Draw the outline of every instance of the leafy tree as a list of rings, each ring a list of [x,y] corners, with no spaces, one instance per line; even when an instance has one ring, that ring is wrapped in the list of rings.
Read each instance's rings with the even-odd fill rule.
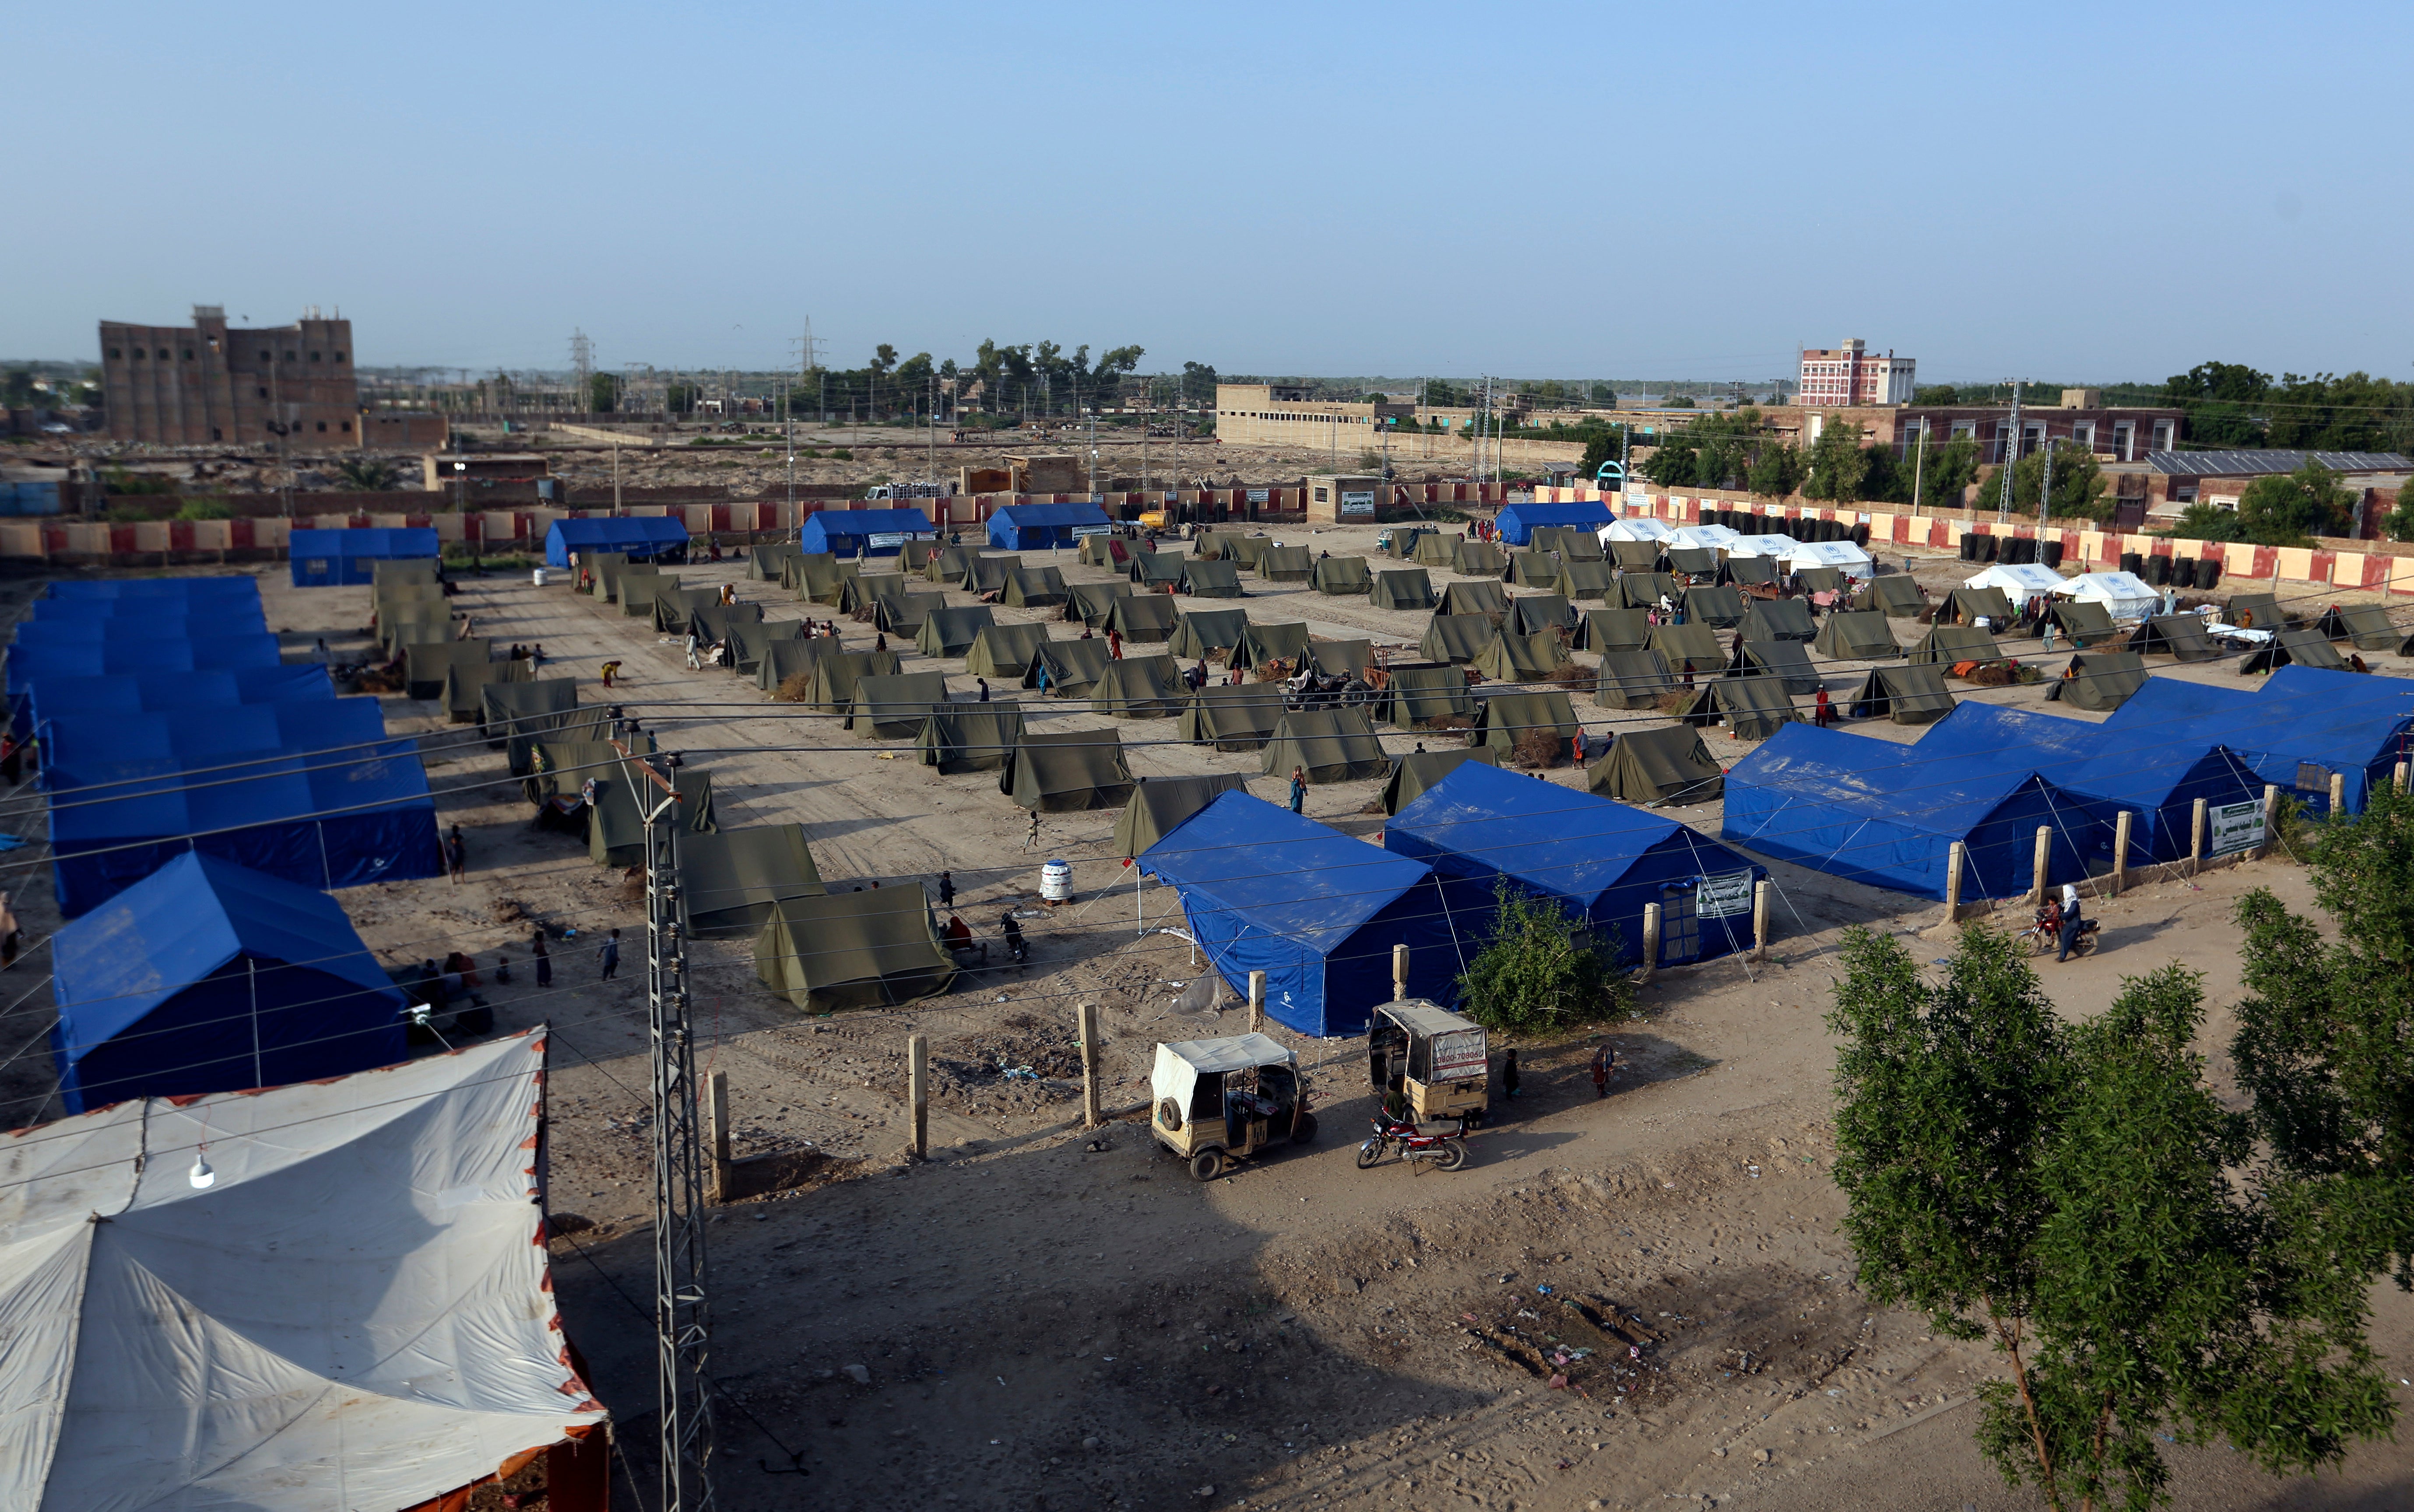
[[[1952,406],[1958,402],[1958,389],[1952,385],[1929,385],[1915,387],[1912,402],[1918,406]]]
[[[2242,492],[2237,512],[2249,540],[2261,540],[2264,536],[2300,538],[2317,535],[2342,535],[2350,527],[2356,495],[2339,484],[2338,475],[2311,457],[2294,473],[2258,478]]]
[[[1184,363],[1181,393],[1185,402],[1213,404],[1215,396],[1215,390],[1218,379],[1216,370],[1211,365],[1187,361]]]
[[[2053,448],[2052,498],[2049,510],[2049,517],[2100,520],[2109,516],[2109,486],[2090,448],[2068,441],[2057,441]],[[2019,459],[2014,466],[2013,497],[2015,509],[2034,511],[2044,482],[2046,453],[2042,451]]]
[[[666,386],[666,407],[672,413],[692,414],[700,397],[700,390],[697,385],[675,383]]]
[[[1847,933],[1830,1027],[1840,1034],[1837,1180],[1848,1198],[1844,1226],[1872,1300],[1925,1310],[1941,1334],[1991,1343],[2008,1373],[1981,1386],[1977,1445],[2012,1484],[2034,1482],[2050,1507],[2147,1509],[2169,1499],[2157,1434],[2197,1445],[2219,1436],[2272,1472],[2313,1472],[2340,1460],[2349,1441],[2390,1432],[2395,1407],[2363,1334],[2370,1248],[2301,1180],[2270,1164],[2251,1164],[2250,1119],[2225,1112],[2190,1045],[2202,1015],[2199,978],[2176,965],[2127,983],[2109,1011],[2089,1024],[2062,1026],[2017,943],[1990,930],[1969,930],[1934,985],[1899,941],[1857,927]]]
[[[2400,541],[2414,541],[2414,488],[2400,488],[2399,501],[2384,521],[2390,539]]]
[[[597,413],[610,413],[616,411],[621,389],[621,378],[618,375],[605,372],[596,372],[589,375],[588,382],[588,401],[589,411]]]
[[[1617,395],[1609,384],[1600,382],[1590,384],[1588,394],[1589,403],[1596,407],[1614,408],[1617,402]]]
[[[1691,408],[1698,407],[1696,399],[1690,395],[1676,395],[1664,398],[1662,402],[1662,408]]]
[[[1467,408],[1470,402],[1470,396],[1468,392],[1438,378],[1429,378],[1424,381],[1421,404],[1427,408]]]
[[[1602,465],[1624,455],[1626,440],[1624,427],[1601,425],[1572,427],[1572,435],[1585,437],[1586,449],[1581,464],[1584,477],[1588,479],[1597,475]]]
[[[400,486],[401,469],[394,462],[380,458],[350,458],[337,461],[336,468],[343,489],[377,492],[395,490]]]
[[[1800,491],[1805,497],[1839,502],[1850,502],[1860,498],[1860,485],[1870,467],[1857,424],[1831,413],[1818,437],[1810,445],[1804,457],[1806,475]]]
[[[1761,446],[1746,475],[1747,487],[1756,496],[1774,500],[1788,497],[1798,491],[1803,480],[1804,465],[1801,452],[1792,445],[1772,441]]]
[[[1571,916],[1557,902],[1528,894],[1503,878],[1497,884],[1493,938],[1457,980],[1470,1016],[1490,1028],[1517,1032],[1543,1032],[1603,1018],[1632,1015],[1634,988],[1617,969],[1619,943],[1615,935],[1602,941],[1580,918]]]
[[[30,369],[15,368],[7,371],[4,378],[0,378],[0,404],[7,408],[30,408],[35,394],[33,376]]]
[[[1913,460],[1920,505],[1930,509],[1954,509],[1962,506],[1966,487],[1977,478],[1979,448],[1974,437],[1955,437],[1941,446],[1930,446]]]

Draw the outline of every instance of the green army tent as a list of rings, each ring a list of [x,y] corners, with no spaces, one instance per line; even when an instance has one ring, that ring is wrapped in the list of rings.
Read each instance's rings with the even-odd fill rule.
[[[1722,565],[1721,581],[1738,587],[1765,586],[1775,584],[1778,576],[1774,560],[1766,556],[1728,557]]]
[[[979,558],[981,553],[975,547],[949,546],[941,548],[932,555],[922,570],[928,581],[945,584],[961,584],[971,568],[971,564]]]
[[[1966,662],[1989,663],[2004,660],[2004,655],[1990,634],[1971,626],[1932,625],[1925,637],[1907,653],[1907,661],[1915,664],[1933,664],[1950,668]]]
[[[1426,569],[1418,568],[1388,569],[1374,573],[1369,594],[1372,606],[1378,608],[1417,611],[1432,609],[1437,600]]]
[[[1139,779],[1116,823],[1113,838],[1116,855],[1134,859],[1226,791],[1245,791],[1245,778],[1239,774],[1220,773],[1202,776]]]
[[[1001,769],[1026,732],[1023,712],[1016,704],[995,702],[987,704],[956,703],[931,714],[916,735],[917,761],[946,773]]]
[[[2094,646],[2113,640],[2121,633],[2114,623],[2109,607],[2100,602],[2056,599],[2051,603],[2050,615],[2075,646]]]
[[[2320,616],[2315,628],[2326,638],[2332,640],[2350,640],[2360,651],[2392,652],[2405,637],[2392,622],[2387,606],[2380,604],[2333,605]]]
[[[862,677],[894,675],[900,671],[900,656],[895,652],[831,650],[813,657],[804,704],[830,712],[844,712],[852,706],[857,683]]]
[[[1258,564],[1262,552],[1272,546],[1271,539],[1261,534],[1227,534],[1220,538],[1220,558],[1233,564],[1237,568],[1254,569]]]
[[[760,604],[740,603],[733,605],[708,604],[692,610],[692,621],[696,632],[703,641],[717,643],[732,640],[738,625],[758,623],[763,619]]]
[[[1220,751],[1260,750],[1266,744],[1284,711],[1283,695],[1277,684],[1211,684],[1191,693],[1181,711],[1176,732],[1179,739],[1195,744],[1212,745]]]
[[[480,720],[484,710],[484,689],[493,685],[532,682],[535,664],[529,659],[508,659],[479,663],[455,663],[448,669],[440,695],[451,723],[469,723]]]
[[[1022,687],[1043,689],[1049,696],[1060,698],[1087,697],[1093,692],[1110,664],[1109,643],[1095,638],[1088,640],[1051,640],[1042,643],[1021,679]]]
[[[663,800],[663,791],[644,775],[626,769],[631,763],[614,763],[589,771],[593,786],[587,833],[590,861],[599,866],[622,868],[644,865],[646,857],[646,814]],[[708,832],[717,829],[709,772],[701,768],[678,767],[668,774],[678,795],[678,816],[685,829]],[[633,784],[643,784],[643,793],[635,793]],[[586,792],[584,781],[573,791]]]
[[[1335,596],[1368,594],[1372,586],[1372,572],[1365,558],[1359,556],[1326,556],[1315,562],[1311,582],[1317,592]]]
[[[1840,570],[1828,566],[1804,566],[1796,569],[1793,574],[1794,584],[1798,590],[1807,593],[1837,593],[1842,591],[1848,580]]]
[[[1662,655],[1673,672],[1677,674],[1716,672],[1723,667],[1725,657],[1715,632],[1707,626],[1688,623],[1679,625],[1661,625],[1652,630],[1648,645]]]
[[[916,639],[931,612],[947,607],[944,594],[939,592],[913,591],[875,600],[873,621],[875,628],[883,633],[907,639]]]
[[[755,943],[756,975],[771,991],[809,1013],[889,1007],[945,994],[957,973],[920,888],[899,887],[783,899],[776,903]]]
[[[2344,672],[2352,670],[2332,645],[2315,629],[2282,630],[2243,660],[2237,671],[2243,675],[2266,673],[2292,665]]]
[[[1418,565],[1450,567],[1456,562],[1458,548],[1465,537],[1436,532],[1424,532],[1418,535],[1414,544],[1412,558]]]
[[[1582,526],[1541,526],[1531,532],[1531,542],[1537,549],[1557,554],[1563,562],[1603,563],[1607,554],[1593,528]]]
[[[1296,673],[1309,642],[1308,628],[1304,622],[1282,624],[1251,623],[1244,630],[1238,645],[1232,649],[1229,663],[1232,667],[1252,671],[1271,661],[1282,661],[1287,673]]]
[[[1127,582],[1115,581],[1102,584],[1069,585],[1064,616],[1068,622],[1077,621],[1094,630],[1102,630],[1109,628],[1110,617],[1117,601],[1131,596],[1133,589]],[[1104,538],[1091,537],[1093,541]]]
[[[1173,655],[1198,660],[1209,659],[1215,649],[1230,650],[1238,645],[1250,626],[1245,611],[1237,609],[1222,610],[1190,610],[1182,614],[1168,644]]]
[[[723,662],[733,674],[745,676],[754,675],[768,646],[775,642],[804,640],[804,626],[801,621],[779,621],[749,620],[730,625]]]
[[[825,652],[838,649],[841,643],[832,637],[792,639],[773,639],[764,644],[754,664],[753,674],[757,688],[767,694],[776,693],[789,678],[797,676],[810,677],[814,660]]]
[[[1269,545],[1260,550],[1256,566],[1257,576],[1262,581],[1278,582],[1309,582],[1315,573],[1316,561],[1306,547],[1294,545]]]
[[[1110,535],[1098,534],[1081,538],[1077,552],[1077,559],[1080,565],[1120,570],[1132,548]]]
[[[1451,615],[1437,612],[1430,619],[1421,642],[1421,653],[1428,661],[1467,663],[1478,657],[1498,634],[1495,620],[1483,615]]]
[[[1282,715],[1261,757],[1260,772],[1287,780],[1294,770],[1303,770],[1309,782],[1319,784],[1378,777],[1385,773],[1389,762],[1364,712],[1357,708],[1290,711]]]
[[[1754,599],[1742,622],[1742,634],[1745,641],[1794,641],[1811,644],[1816,638],[1819,630],[1803,600]]]
[[[1676,716],[1689,724],[1706,725],[1724,721],[1733,738],[1756,740],[1770,737],[1784,724],[1802,720],[1777,679],[1759,676],[1722,676],[1705,683]]]
[[[1804,643],[1793,640],[1768,641],[1742,641],[1727,670],[1731,674],[1772,678],[1789,694],[1812,697],[1824,684],[1822,678],[1811,663]]]
[[[553,677],[523,682],[489,683],[482,689],[482,721],[489,745],[500,745],[506,752],[507,770],[514,777],[526,775],[529,755],[536,744],[550,737],[568,724],[579,706],[574,677]]]
[[[761,929],[782,899],[821,897],[825,892],[800,824],[778,823],[679,835],[677,843],[681,901],[691,935],[708,937],[753,935]]]
[[[1831,613],[1819,629],[1812,646],[1822,656],[1839,660],[1894,660],[1902,654],[1884,614],[1873,611]]]
[[[618,771],[624,756],[609,740],[612,725],[606,709],[593,708],[576,711],[560,729],[533,744],[521,789],[525,800],[539,808],[539,826],[556,819],[584,834],[587,820],[582,791],[587,780],[608,771]],[[651,755],[655,749],[649,734],[623,742],[634,755]]]
[[[1092,694],[1092,706],[1095,713],[1126,719],[1169,718],[1181,710],[1186,701],[1186,691],[1176,664],[1169,654],[1150,657],[1128,657],[1109,663]]]
[[[1567,664],[1570,660],[1557,631],[1549,630],[1520,635],[1498,630],[1469,662],[1476,671],[1494,680],[1515,681],[1540,678]]]
[[[2146,684],[2149,674],[2141,658],[2130,651],[2083,651],[2072,657],[2064,676],[2056,680],[2048,694],[2079,708],[2100,712],[2115,711]]]
[[[949,703],[945,675],[937,671],[859,676],[842,726],[870,739],[901,740],[915,736],[931,715]]]
[[[1555,690],[1492,694],[1481,700],[1469,737],[1470,745],[1484,745],[1504,756],[1513,751],[1520,741],[1529,741],[1538,736],[1550,736],[1562,745],[1554,747],[1553,759],[1580,728],[1568,693]]]
[[[651,624],[654,613],[654,600],[657,595],[680,591],[681,586],[678,577],[650,569],[640,570],[633,567],[622,570],[615,578],[615,597],[624,617],[643,619]]]
[[[807,597],[811,589],[818,584],[833,584],[841,566],[832,553],[809,553],[798,549],[782,558],[779,564],[780,580],[783,587],[794,592],[800,598]]]
[[[1736,588],[1706,586],[1691,586],[1683,591],[1681,601],[1686,622],[1721,629],[1730,629],[1742,621],[1746,611],[1744,600]]]
[[[1652,630],[1646,608],[1599,609],[1584,611],[1575,644],[1581,648],[1598,652],[1638,649],[1647,646]]]
[[[1668,547],[1663,551],[1664,570],[1674,575],[1706,585],[1715,582],[1720,572],[1721,559],[1715,549],[1703,547]]]
[[[978,631],[965,657],[965,672],[978,676],[1019,681],[1026,674],[1040,647],[1049,638],[1045,624],[991,624]]]
[[[1380,797],[1385,814],[1395,814],[1459,766],[1470,761],[1498,767],[1500,755],[1488,744],[1470,748],[1434,751],[1422,750],[1395,759]]]
[[[1229,555],[1226,543],[1239,539],[1244,533],[1240,531],[1205,529],[1200,531],[1193,538],[1191,555],[1196,559],[1226,559]]]
[[[1125,571],[1129,581],[1145,588],[1180,585],[1186,564],[1185,558],[1177,552],[1135,552]]]
[[[1857,691],[1846,702],[1845,711],[1855,719],[1886,719],[1902,725],[1931,723],[1951,712],[1956,701],[1944,683],[1944,669],[1934,664],[1912,665],[1872,667]]]
[[[1437,720],[1472,720],[1475,701],[1464,672],[1457,665],[1390,668],[1382,700],[1383,716],[1391,724],[1403,729],[1431,728]]]
[[[442,600],[392,603],[380,611],[376,629],[380,651],[391,658],[408,645],[449,642],[455,636],[455,621]]]
[[[2276,596],[2269,592],[2232,594],[2224,605],[2224,618],[2228,623],[2243,628],[2273,630],[2296,627],[2297,619],[2281,605]]]
[[[1724,774],[1697,730],[1684,723],[1641,729],[1618,735],[1605,755],[1587,768],[1587,784],[1590,793],[1636,806],[1695,805],[1715,802],[1722,796]]]
[[[1373,666],[1373,642],[1367,639],[1337,640],[1318,639],[1309,642],[1306,652],[1318,674],[1326,677],[1340,675],[1365,677]]]
[[[2124,648],[2139,655],[2167,654],[2183,663],[2218,660],[2221,654],[2204,631],[2202,619],[2193,613],[2153,616],[2140,623],[2128,638]]]
[[[1854,607],[1860,610],[1883,613],[1887,618],[1915,618],[1926,606],[1915,579],[1907,575],[1888,575],[1871,578],[1854,600]]]
[[[1064,604],[1066,591],[1061,570],[1052,567],[1016,569],[1006,572],[999,601],[1006,605],[1020,607],[1040,607]]]
[[[1483,615],[1497,625],[1504,619],[1509,611],[1508,599],[1499,583],[1459,581],[1448,585],[1443,590],[1437,613],[1447,615]]]
[[[625,553],[582,553],[578,554],[577,571],[584,575],[587,593],[599,600],[608,601],[611,597],[610,578],[628,565],[629,558]]]
[[[653,629],[659,633],[684,635],[688,629],[693,610],[718,602],[718,590],[708,586],[675,586],[656,593],[652,600]]]
[[[1614,708],[1642,708],[1655,705],[1659,698],[1676,685],[1664,657],[1658,650],[1643,649],[1602,652],[1593,702],[1599,706]]]
[[[953,658],[968,654],[980,632],[995,623],[993,611],[986,605],[958,606],[933,606],[927,614],[914,643],[922,654],[935,658]]]
[[[452,670],[457,666],[483,667],[491,660],[491,642],[484,637],[408,645],[402,648],[408,696],[414,699],[434,699],[441,697]]]
[[[1625,571],[1617,580],[1617,592],[1611,600],[1613,607],[1647,609],[1659,607],[1663,598],[1673,606],[1682,589],[1674,577],[1664,573],[1642,571]]]
[[[1662,555],[1661,544],[1655,541],[1614,541],[1607,543],[1610,563],[1623,572],[1650,571],[1655,570]]]
[[[750,551],[748,576],[751,580],[775,582],[781,581],[785,562],[801,554],[799,547],[792,543],[757,545]]]
[[[1603,600],[1614,588],[1615,579],[1613,571],[1608,564],[1598,561],[1562,561],[1551,586],[1559,595],[1572,600]]]
[[[1985,619],[1990,631],[2007,629],[2014,617],[2013,606],[2001,588],[1992,586],[1975,588],[1964,587],[1954,588],[1946,604],[1940,607],[1936,622],[1940,624],[1950,622],[1974,627],[1981,617]]]
[[[1244,593],[1236,564],[1230,560],[1211,559],[1192,562],[1185,566],[1181,584],[1183,593],[1200,598],[1240,598]]]
[[[1396,526],[1378,535],[1376,550],[1382,556],[1393,560],[1413,561],[1420,540],[1424,536],[1437,533],[1429,526]]]
[[[1004,592],[1011,573],[1021,571],[1024,567],[1020,556],[977,556],[968,564],[961,586],[966,592],[981,597]]]
[[[1127,643],[1158,643],[1167,641],[1174,631],[1179,615],[1178,606],[1170,597],[1155,594],[1139,594],[1117,600],[1105,627],[1113,630]]]
[[[878,599],[902,598],[907,593],[906,579],[901,572],[863,573],[842,583],[835,605],[839,612],[852,614],[870,608]]]
[[[1555,585],[1559,574],[1560,563],[1546,552],[1536,550],[1522,550],[1509,554],[1509,564],[1505,576],[1506,582],[1514,586],[1548,588]]]
[[[1452,565],[1456,571],[1474,576],[1499,578],[1505,574],[1508,566],[1505,554],[1497,543],[1461,539],[1456,546]]]
[[[401,584],[434,584],[440,581],[440,562],[433,558],[399,558],[372,560],[372,586],[378,587]]]
[[[900,542],[898,558],[902,568],[909,573],[919,573],[943,547],[937,541],[930,539],[909,538]]]
[[[1071,811],[1121,807],[1127,800],[1134,783],[1122,749],[1120,734],[1113,731],[1082,730],[1046,734],[1025,733],[1000,773],[1000,790],[1019,806],[1040,811]]]
[[[1567,599],[1556,592],[1519,596],[1512,600],[1510,614],[1502,629],[1511,633],[1528,634],[1544,630],[1574,630],[1578,624],[1575,612]]]

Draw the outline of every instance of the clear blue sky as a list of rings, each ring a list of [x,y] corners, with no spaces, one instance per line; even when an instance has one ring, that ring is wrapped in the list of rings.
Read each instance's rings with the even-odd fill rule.
[[[1760,378],[1791,372],[1795,347],[1857,335],[1916,357],[1929,379],[2160,378],[2205,359],[2413,378],[2414,6],[1259,5],[224,5],[16,6],[5,29],[12,137],[0,261],[0,355],[91,358],[97,319],[179,322],[199,301],[264,322],[340,304],[365,362],[560,367],[574,325],[592,334],[602,363],[782,366],[808,314],[836,363],[857,364],[877,342],[961,358],[981,339],[1146,346],[1145,371],[1206,361],[1225,371]]]

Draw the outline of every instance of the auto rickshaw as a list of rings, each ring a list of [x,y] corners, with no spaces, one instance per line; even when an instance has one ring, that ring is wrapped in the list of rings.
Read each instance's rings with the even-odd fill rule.
[[[1488,1044],[1483,1027],[1423,1000],[1405,999],[1378,1004],[1373,1010],[1369,1034],[1370,1080],[1378,1101],[1399,1095],[1408,1119],[1418,1123],[1459,1118],[1470,1128],[1479,1124],[1488,1104]]]
[[[1318,1129],[1295,1054],[1262,1033],[1157,1045],[1152,1075],[1153,1109],[1150,1129],[1157,1141],[1188,1163],[1192,1176],[1201,1182],[1216,1178],[1232,1162],[1252,1157],[1276,1143],[1306,1145]]]

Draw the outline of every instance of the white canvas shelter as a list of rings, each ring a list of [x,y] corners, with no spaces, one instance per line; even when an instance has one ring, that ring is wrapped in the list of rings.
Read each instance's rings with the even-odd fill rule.
[[[1734,541],[1724,544],[1730,557],[1766,557],[1781,560],[1792,557],[1802,549],[1802,543],[1784,534],[1738,536]]]
[[[2161,603],[2161,595],[2136,574],[2121,571],[2088,573],[2061,582],[2052,591],[2079,601],[2102,603],[2115,619],[2138,619],[2156,613]]]
[[[1874,561],[1868,552],[1848,541],[1805,542],[1799,544],[1786,560],[1788,571],[1799,571],[1806,568],[1825,567],[1840,570],[1849,577],[1867,579],[1874,575]]]
[[[2000,588],[2016,606],[2029,598],[2062,592],[2065,582],[2059,572],[2040,563],[1992,564],[1984,571],[1965,580],[1964,586],[1974,589],[1992,587]]]
[[[412,1506],[494,1475],[504,1462],[604,1423],[606,1415],[568,1364],[550,1285],[537,1159],[544,1058],[542,1030],[381,1070],[256,1092],[126,1102],[12,1135],[0,1158],[0,1507],[57,1512],[171,1507],[181,1512],[379,1512]]]
[[[1613,521],[1597,531],[1598,538],[1605,544],[1612,541],[1665,541],[1675,529],[1662,520],[1647,516],[1632,516]]]
[[[1730,527],[1714,525],[1696,525],[1676,530],[1661,539],[1664,545],[1673,548],[1728,550],[1746,538]]]

